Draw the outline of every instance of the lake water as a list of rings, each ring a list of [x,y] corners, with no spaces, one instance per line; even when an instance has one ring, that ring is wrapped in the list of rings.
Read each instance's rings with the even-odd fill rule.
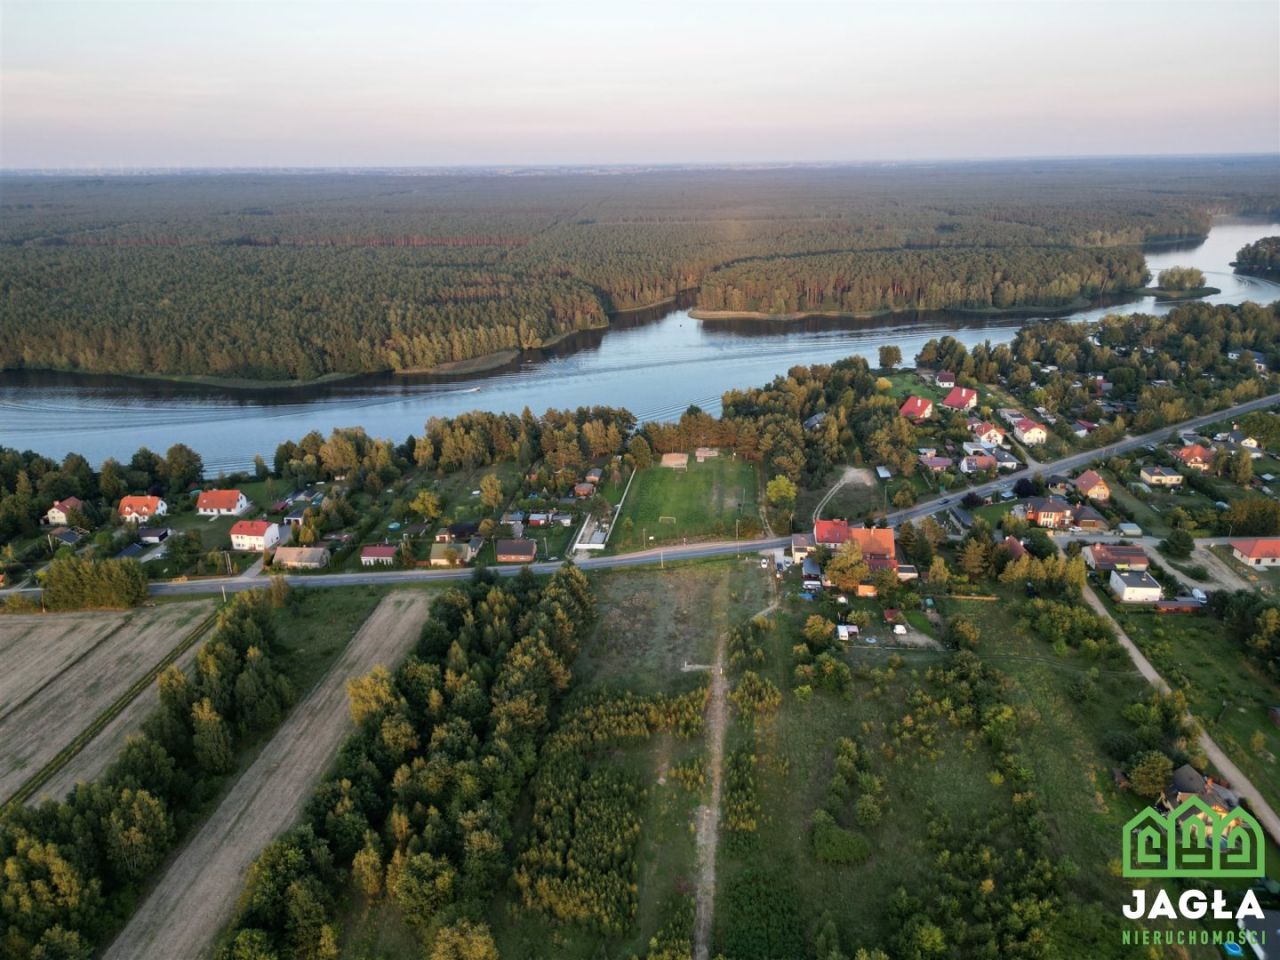
[[[334,427],[360,425],[374,435],[400,439],[421,431],[427,418],[473,410],[516,411],[604,404],[627,407],[642,420],[675,418],[692,403],[717,413],[724,390],[762,384],[793,366],[830,362],[856,353],[875,361],[880,344],[898,343],[908,364],[928,338],[951,334],[966,344],[1008,341],[1025,318],[976,321],[955,315],[899,316],[863,321],[813,321],[789,323],[698,321],[676,305],[642,314],[619,317],[608,331],[581,334],[547,355],[526,358],[504,371],[446,382],[382,375],[298,390],[245,392],[106,377],[26,372],[0,375],[0,446],[35,450],[56,458],[77,450],[95,464],[110,456],[125,459],[142,444],[160,452],[178,441],[199,450],[210,473],[248,467],[256,453],[270,458],[278,443],[315,429],[327,433]],[[1233,273],[1229,265],[1241,245],[1280,232],[1280,224],[1253,223],[1216,224],[1205,242],[1157,248],[1146,257],[1153,275],[1171,265],[1197,266],[1221,293],[1208,299],[1215,303],[1280,300],[1280,284]],[[1147,298],[1070,315],[1086,321],[1114,313],[1164,313],[1173,306]]]

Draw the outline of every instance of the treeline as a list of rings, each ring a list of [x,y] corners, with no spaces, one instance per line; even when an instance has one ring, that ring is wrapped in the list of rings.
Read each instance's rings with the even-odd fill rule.
[[[575,173],[535,177],[343,175],[6,179],[0,250],[0,367],[304,380],[328,373],[421,368],[505,350],[537,347],[566,332],[602,325],[608,312],[652,303],[704,284],[706,304],[727,303],[718,273],[741,278],[734,289],[769,310],[827,288],[823,274],[778,300],[772,285],[781,257],[806,256],[821,264],[831,252],[861,262],[890,256],[909,291],[828,291],[851,303],[990,306],[1067,302],[1095,286],[1122,287],[1124,269],[1071,262],[1064,281],[1044,276],[1066,249],[1135,247],[1146,240],[1204,235],[1222,195],[1236,196],[1239,208],[1262,212],[1280,205],[1270,171],[1248,159],[1207,168],[1197,162],[978,164],[947,168],[639,172],[606,177]],[[972,278],[959,262],[990,263]]]
[[[6,808],[0,820],[0,955],[17,960],[84,960],[126,920],[163,860],[192,825],[234,767],[237,747],[244,739],[276,726],[294,695],[287,680],[270,662],[277,643],[269,604],[263,593],[243,593],[219,612],[215,630],[198,652],[191,677],[173,665],[159,677],[160,705],[98,781],[78,785],[65,800]]]
[[[104,609],[121,609],[138,605],[147,599],[147,578],[139,563],[132,559],[113,559],[97,560],[71,556],[57,556],[49,566],[43,577],[43,601],[46,608],[55,611],[87,608]]]
[[[1266,237],[1244,246],[1237,253],[1234,266],[1239,268],[1268,271],[1280,271],[1280,237]]]
[[[772,259],[742,263],[713,272],[703,282],[696,301],[700,310],[775,314],[820,313],[860,314],[884,310],[996,309],[1067,306],[1081,299],[1143,287],[1149,275],[1141,252],[1135,249],[1086,250],[1009,247],[995,250],[978,248],[962,249],[875,251]]]
[[[584,575],[568,565],[542,584],[526,573],[501,583],[483,575],[438,597],[414,652],[394,673],[382,668],[348,684],[355,731],[343,745],[331,775],[315,790],[300,827],[268,846],[251,867],[232,933],[222,954],[228,960],[252,957],[288,960],[337,955],[335,911],[339,893],[348,882],[369,901],[388,899],[438,958],[497,956],[482,915],[495,888],[509,875],[511,822],[519,798],[535,768],[553,704],[571,681],[570,664],[594,617],[594,603]]]

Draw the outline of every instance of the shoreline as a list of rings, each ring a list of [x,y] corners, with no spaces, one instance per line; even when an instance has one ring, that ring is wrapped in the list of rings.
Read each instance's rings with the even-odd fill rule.
[[[1145,293],[1154,297],[1159,301],[1193,300],[1222,293],[1220,288],[1206,286],[1189,290],[1168,290],[1157,287],[1151,287],[1145,288]]]
[[[1007,308],[985,307],[945,307],[925,312],[918,308],[884,308],[873,311],[850,312],[830,311],[808,311],[783,314],[771,314],[758,311],[742,311],[706,310],[695,307],[688,311],[690,317],[700,320],[746,320],[788,323],[810,319],[867,320],[923,312],[952,313],[980,318],[1025,318],[1043,315],[1051,317],[1094,308],[1106,300],[1116,297],[1123,298],[1114,305],[1119,305],[1154,293],[1147,287],[1105,294],[1093,299],[1079,298],[1069,303],[1052,306],[1025,305]],[[1221,292],[1208,287],[1208,292]]]

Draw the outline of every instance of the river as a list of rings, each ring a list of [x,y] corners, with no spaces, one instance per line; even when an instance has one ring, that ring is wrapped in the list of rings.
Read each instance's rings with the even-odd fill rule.
[[[642,420],[674,418],[692,403],[717,413],[724,390],[763,384],[794,366],[830,362],[856,353],[875,361],[880,344],[897,343],[908,363],[929,338],[950,334],[966,344],[1008,341],[1026,318],[975,320],[957,314],[901,315],[862,321],[813,320],[788,323],[696,321],[678,305],[618,318],[608,331],[579,334],[545,355],[524,358],[509,369],[450,381],[380,375],[285,391],[239,391],[125,378],[34,372],[0,373],[0,446],[32,449],[57,459],[74,450],[96,464],[107,457],[126,459],[143,444],[161,453],[175,442],[185,442],[201,452],[209,473],[247,468],[256,453],[270,458],[278,443],[314,431],[359,424],[375,435],[400,439],[421,431],[427,418],[473,410],[516,411],[604,404],[627,407]],[[1280,284],[1234,273],[1229,265],[1240,246],[1264,236],[1280,234],[1280,224],[1226,222],[1215,225],[1205,241],[1149,249],[1146,259],[1153,275],[1169,265],[1197,266],[1221,293],[1208,298],[1212,303],[1269,302],[1280,298]],[[1116,313],[1164,313],[1173,307],[1148,298],[1072,314],[1071,319],[1089,320]]]

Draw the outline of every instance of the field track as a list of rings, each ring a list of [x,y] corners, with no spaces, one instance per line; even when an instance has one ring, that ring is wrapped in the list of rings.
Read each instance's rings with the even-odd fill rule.
[[[428,614],[429,598],[425,593],[406,591],[391,594],[378,605],[332,668],[291,712],[284,724],[164,873],[104,955],[105,960],[196,960],[209,951],[220,931],[230,920],[248,868],[264,846],[296,822],[313,787],[331,763],[342,740],[351,729],[346,696],[346,681],[366,673],[377,664],[392,666],[409,653]]]
[[[0,639],[6,669],[27,677],[32,686],[26,696],[18,699],[0,717],[0,802],[8,800],[179,644],[214,609],[211,600],[138,609],[127,614],[74,614],[0,619]],[[90,637],[81,641],[76,656],[65,656],[73,647],[66,635]],[[44,643],[52,643],[64,652],[53,659],[43,652]],[[36,679],[56,662],[56,673]]]

